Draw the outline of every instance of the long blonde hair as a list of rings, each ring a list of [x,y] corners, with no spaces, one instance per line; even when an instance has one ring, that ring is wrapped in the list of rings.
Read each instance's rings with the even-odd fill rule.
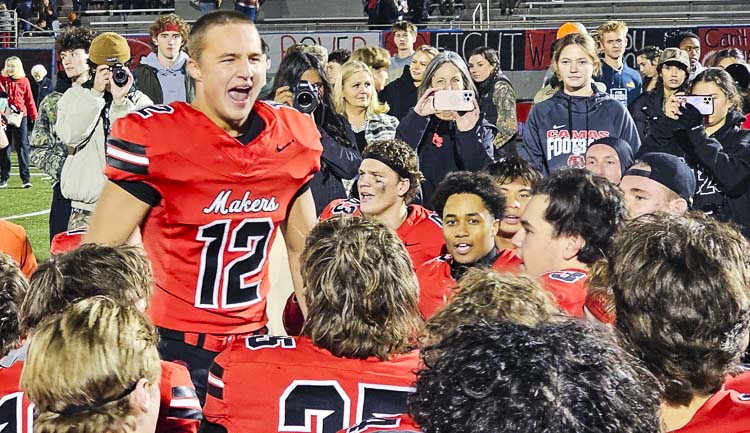
[[[387,113],[390,108],[387,103],[380,103],[377,96],[374,86],[374,76],[369,66],[362,62],[350,60],[342,66],[336,80],[333,91],[333,98],[336,111],[346,117],[346,102],[343,95],[344,86],[347,81],[353,74],[364,71],[368,74],[373,84],[373,91],[367,111],[367,115],[375,115]]]
[[[3,68],[2,75],[14,79],[18,79],[26,76],[22,62],[20,58],[16,56],[12,56],[7,58],[5,62],[5,67]],[[8,76],[7,65],[12,62],[16,67],[15,71],[14,76]]]

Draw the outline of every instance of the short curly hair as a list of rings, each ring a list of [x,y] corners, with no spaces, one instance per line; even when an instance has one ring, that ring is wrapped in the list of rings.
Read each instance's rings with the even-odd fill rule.
[[[488,167],[487,172],[500,184],[507,184],[519,180],[531,186],[542,179],[541,173],[537,170],[526,160],[516,155],[512,155],[504,158]]]
[[[697,213],[686,216],[647,214],[631,221],[614,237],[610,265],[610,277],[613,281],[616,316],[615,326],[623,337],[624,343],[665,386],[663,399],[671,405],[688,405],[696,395],[711,395],[720,389],[727,375],[737,368],[745,349],[745,339],[750,328],[750,257],[746,240],[739,231],[729,225]]]
[[[425,433],[450,432],[474,433],[485,432],[525,432],[566,433],[583,431],[605,433],[650,433],[660,431],[658,385],[652,376],[638,364],[637,360],[617,345],[612,333],[602,327],[571,318],[561,318],[531,327],[513,322],[481,322],[463,325],[439,343],[425,349],[424,353],[437,352],[437,356],[418,373],[416,392],[409,400],[409,412]]]
[[[55,50],[59,53],[65,51],[70,51],[78,49],[82,49],[88,52],[92,42],[95,37],[95,33],[90,29],[83,27],[75,27],[62,33],[62,34],[55,39]]]
[[[182,39],[181,49],[186,46],[190,30],[189,24],[179,16],[173,13],[170,13],[159,17],[153,22],[149,28],[150,37],[149,44],[153,52],[157,52],[157,47],[154,42],[153,39],[158,37],[159,34],[164,31],[165,26],[170,25],[175,26],[179,29],[179,33]]]
[[[432,204],[433,208],[438,214],[442,216],[445,205],[450,196],[457,194],[472,194],[481,198],[486,208],[495,219],[503,219],[505,212],[506,200],[504,195],[495,181],[490,175],[482,172],[476,172],[460,171],[448,174],[445,178],[438,186],[432,197]]]
[[[578,254],[578,260],[585,264],[589,265],[606,256],[611,238],[627,218],[627,213],[623,200],[623,195],[619,188],[603,177],[597,176],[584,169],[564,169],[556,172],[535,185],[532,190],[532,194],[549,196],[549,201],[544,217],[553,227],[553,236],[581,236],[585,242]]]
[[[0,253],[0,359],[4,356],[19,343],[21,337],[20,328],[20,306],[28,290],[28,283],[17,263],[8,255]]]
[[[401,140],[397,139],[389,139],[382,141],[373,143],[366,146],[362,153],[362,159],[376,159],[386,164],[396,171],[400,178],[408,179],[410,183],[409,188],[404,197],[405,204],[411,203],[413,199],[417,197],[420,191],[420,184],[426,179],[418,167],[419,165],[418,157],[408,144]]]

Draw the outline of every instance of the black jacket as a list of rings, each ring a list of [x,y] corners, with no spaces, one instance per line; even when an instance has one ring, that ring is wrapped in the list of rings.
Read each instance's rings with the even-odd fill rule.
[[[154,104],[163,104],[164,100],[163,92],[157,74],[157,70],[153,67],[140,62],[134,69],[134,75],[136,78],[136,83],[137,89],[144,93],[152,100]],[[184,73],[187,102],[191,102],[194,98],[194,88],[191,77],[187,71],[187,60],[182,67],[182,72]]]
[[[664,117],[663,107],[664,101],[664,90],[661,85],[652,91],[643,93],[634,100],[628,107],[628,109],[635,123],[638,134],[642,142],[644,141],[649,134],[652,126],[656,121]]]
[[[353,144],[355,140],[354,134],[349,126],[349,122],[344,122],[349,138],[350,147],[339,143],[319,126],[318,130],[321,135],[321,142],[323,149],[321,157],[321,169],[314,176],[310,183],[310,188],[315,204],[317,216],[333,200],[348,197],[341,179],[351,179],[355,178],[362,160],[360,153]]]
[[[44,98],[46,96],[53,91],[52,81],[49,76],[45,76],[41,81],[37,82],[35,80],[31,80],[32,84],[31,87],[33,96],[34,96],[35,103],[38,109],[40,103]]]
[[[690,116],[690,111],[685,111],[680,120],[676,121],[665,117],[661,120],[654,123],[651,134],[645,142],[641,152],[660,151],[674,154],[685,159],[694,172],[697,182],[697,190],[693,205],[694,209],[706,212],[723,221],[733,221],[740,225],[744,236],[750,239],[750,131],[741,129],[740,125],[744,120],[744,116],[738,112],[730,112],[724,126],[709,137],[700,123],[702,119],[699,113],[691,115],[693,120],[682,118]]]
[[[410,65],[404,67],[402,75],[397,79],[388,84],[379,94],[379,98],[381,102],[387,102],[390,107],[388,114],[395,117],[400,121],[404,118],[411,108],[415,107],[417,100],[418,89],[414,84],[410,71]]]
[[[434,116],[423,117],[418,115],[413,109],[408,112],[399,125],[395,135],[410,145],[418,153],[420,169],[425,176],[425,180],[422,184],[422,204],[431,209],[430,201],[435,190],[448,173],[456,171],[481,171],[493,163],[493,147],[492,140],[496,132],[495,126],[488,123],[482,115],[473,130],[464,132],[458,131],[454,122],[443,121]]]

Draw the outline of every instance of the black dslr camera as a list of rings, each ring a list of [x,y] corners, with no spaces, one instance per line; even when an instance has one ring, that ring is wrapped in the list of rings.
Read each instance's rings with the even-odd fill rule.
[[[124,68],[127,67],[121,63],[117,63],[111,67],[112,75],[112,81],[116,86],[121,87],[125,85],[128,81],[128,75]]]
[[[299,111],[306,114],[311,113],[316,109],[320,102],[318,91],[318,85],[312,84],[305,80],[301,80],[297,86],[293,86],[289,89],[293,94],[293,107]]]

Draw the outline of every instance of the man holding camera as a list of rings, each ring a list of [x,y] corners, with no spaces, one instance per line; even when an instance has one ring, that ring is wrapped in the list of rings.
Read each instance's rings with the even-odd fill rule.
[[[133,88],[133,76],[126,65],[132,56],[127,41],[117,33],[105,32],[96,37],[92,42],[89,51],[89,62],[92,78],[82,84],[75,82],[58,100],[58,115],[54,130],[66,146],[68,154],[61,173],[61,190],[63,195],[72,201],[72,210],[68,228],[73,229],[88,225],[88,221],[106,181],[104,174],[105,158],[105,143],[113,122],[138,108],[153,104],[147,96]]]

